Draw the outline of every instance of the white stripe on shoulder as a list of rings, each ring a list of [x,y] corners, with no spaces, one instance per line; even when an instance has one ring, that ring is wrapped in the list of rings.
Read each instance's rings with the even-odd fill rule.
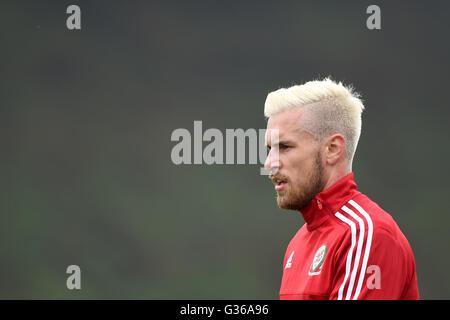
[[[359,211],[359,213],[363,215],[367,222],[368,228],[368,232],[365,250],[363,258],[363,263],[361,269],[360,277],[359,278],[358,283],[353,300],[357,300],[360,293],[366,271],[369,256],[370,252],[373,234],[373,223],[369,215],[360,205],[353,200],[348,201],[353,207]]]
[[[338,294],[338,300],[342,300],[343,296],[343,292],[350,273],[352,258],[353,254],[353,250],[355,246],[356,240],[356,230],[355,223],[344,216],[339,212],[338,211],[335,215],[335,216],[342,221],[350,226],[351,232],[351,246],[349,250],[347,255],[346,266],[346,270],[344,279],[339,289]]]
[[[352,272],[349,286],[347,291],[346,300],[350,300],[352,292],[359,266],[360,259],[364,241],[365,230],[364,221],[356,214],[350,209],[344,205],[341,209],[350,215],[350,216],[358,222],[360,230],[359,231],[359,235],[357,249],[353,268]]]

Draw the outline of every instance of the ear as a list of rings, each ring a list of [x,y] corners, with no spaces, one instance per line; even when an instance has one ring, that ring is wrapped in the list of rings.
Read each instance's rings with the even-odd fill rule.
[[[324,145],[325,149],[325,153],[324,154],[326,163],[330,165],[335,165],[341,158],[345,156],[345,138],[340,134],[334,134],[327,138]]]

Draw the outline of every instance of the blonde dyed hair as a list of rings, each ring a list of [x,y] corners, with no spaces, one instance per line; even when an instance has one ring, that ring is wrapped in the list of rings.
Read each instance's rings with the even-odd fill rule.
[[[312,134],[317,141],[321,141],[328,136],[335,134],[342,134],[345,140],[346,152],[346,156],[351,165],[359,139],[361,131],[361,116],[364,106],[360,98],[360,94],[354,91],[353,86],[345,86],[340,82],[337,83],[328,77],[322,80],[316,80],[307,82],[301,85],[296,85],[289,88],[282,88],[268,94],[266,99],[264,112],[266,117],[271,117],[279,113],[292,108],[303,108],[305,111],[301,123],[299,123],[300,128]]]

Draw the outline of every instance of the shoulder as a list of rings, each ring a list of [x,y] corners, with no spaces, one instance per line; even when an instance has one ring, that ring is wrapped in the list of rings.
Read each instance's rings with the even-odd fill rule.
[[[361,242],[364,246],[391,249],[397,248],[400,250],[410,250],[409,245],[405,237],[391,215],[386,212],[376,203],[363,194],[358,194],[343,205],[335,214],[336,221],[341,225],[340,232],[341,236],[349,241],[354,242],[356,247]]]

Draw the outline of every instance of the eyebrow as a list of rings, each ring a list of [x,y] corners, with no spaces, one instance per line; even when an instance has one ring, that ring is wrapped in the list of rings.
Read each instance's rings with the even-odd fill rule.
[[[284,141],[280,141],[275,145],[287,145],[291,144],[291,141],[287,140],[282,140]],[[270,148],[271,146],[270,144],[270,147],[268,143],[267,146],[268,147]]]

